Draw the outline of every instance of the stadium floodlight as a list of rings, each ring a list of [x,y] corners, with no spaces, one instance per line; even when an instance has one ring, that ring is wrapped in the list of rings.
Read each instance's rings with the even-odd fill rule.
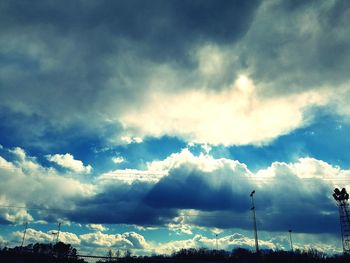
[[[342,190],[340,190],[337,188],[334,189],[333,198],[338,202],[340,202],[349,200],[349,195],[344,187],[343,189],[342,187]]]
[[[347,189],[343,188],[340,190],[337,188],[335,188],[332,195],[334,199],[337,203],[339,210],[340,222],[342,239],[343,249],[344,254],[349,254],[350,252],[350,220],[349,205],[348,201],[349,199],[349,195],[346,190]]]

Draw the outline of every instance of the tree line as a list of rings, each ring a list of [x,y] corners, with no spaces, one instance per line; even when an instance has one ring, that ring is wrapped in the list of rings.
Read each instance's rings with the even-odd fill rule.
[[[99,263],[115,262],[128,263],[149,263],[154,262],[177,263],[192,263],[196,262],[211,263],[222,263],[226,262],[239,263],[263,263],[267,262],[302,263],[306,262],[317,263],[346,263],[350,262],[350,255],[328,255],[322,252],[312,249],[306,251],[296,250],[294,252],[278,250],[263,250],[258,253],[253,252],[250,250],[242,248],[236,248],[231,251],[219,250],[214,250],[203,248],[196,249],[192,248],[189,249],[181,249],[169,255],[136,256],[132,256],[130,252],[121,256],[119,252],[113,253],[110,249],[106,255],[96,262]],[[61,242],[54,244],[37,243],[28,245],[24,247],[4,248],[0,249],[0,262],[13,263],[21,262],[22,263],[42,263],[46,262],[63,263],[82,263],[87,262],[82,258],[80,258],[77,249],[68,244]]]

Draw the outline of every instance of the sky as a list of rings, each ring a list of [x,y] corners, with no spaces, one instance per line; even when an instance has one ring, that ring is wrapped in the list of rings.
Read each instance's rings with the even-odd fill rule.
[[[59,240],[71,244],[84,253],[105,255],[109,249],[130,250],[134,255],[167,254],[182,248],[201,247],[231,250],[236,247],[255,249],[250,194],[254,190],[257,224],[260,248],[290,250],[288,230],[292,230],[294,247],[302,249],[315,248],[328,253],[337,253],[342,250],[337,206],[331,195],[335,187],[350,187],[350,120],[350,1],[335,0],[303,1],[288,0],[242,1],[187,0],[71,1],[38,1],[4,0],[0,5],[0,247],[21,245],[25,223],[29,223],[24,244],[56,241],[59,222],[61,226]]]

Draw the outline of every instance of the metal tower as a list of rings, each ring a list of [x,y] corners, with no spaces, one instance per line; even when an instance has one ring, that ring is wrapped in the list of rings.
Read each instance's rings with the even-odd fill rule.
[[[350,218],[349,205],[348,201],[349,199],[349,195],[344,187],[340,191],[337,187],[334,191],[333,196],[337,203],[339,210],[340,220],[341,230],[342,240],[343,250],[344,254],[350,254]]]

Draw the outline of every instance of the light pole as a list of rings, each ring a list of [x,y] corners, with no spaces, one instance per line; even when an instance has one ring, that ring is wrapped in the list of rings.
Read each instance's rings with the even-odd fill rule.
[[[28,222],[26,222],[25,226],[25,230],[24,230],[21,244],[21,248],[22,250],[25,240],[25,238],[28,226]]]
[[[256,253],[259,253],[258,237],[257,230],[256,218],[255,209],[254,198],[255,190],[253,190],[250,195],[252,202],[252,208],[251,208],[253,216],[253,223],[254,233],[255,241]]]
[[[218,234],[216,234],[216,249],[218,252]]]
[[[292,230],[288,230],[290,239],[290,244],[291,250],[293,253],[293,249],[292,236]]]

